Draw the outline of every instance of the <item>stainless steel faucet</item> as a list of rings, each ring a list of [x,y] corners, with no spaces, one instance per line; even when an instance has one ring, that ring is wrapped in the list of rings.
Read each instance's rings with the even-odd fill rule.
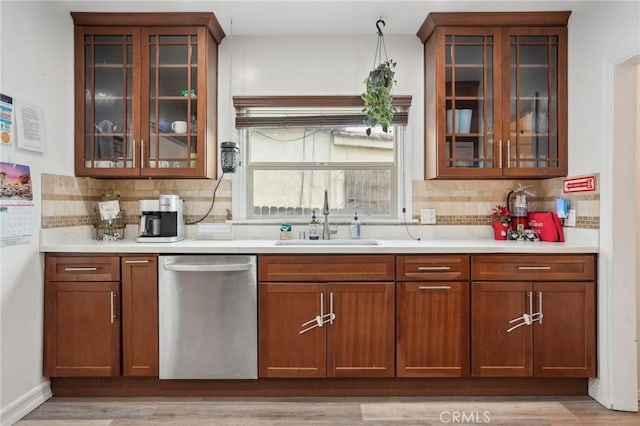
[[[324,195],[324,199],[323,210],[322,214],[324,215],[323,229],[322,238],[325,240],[329,240],[331,234],[330,227],[328,219],[329,213],[328,197],[328,193],[326,189],[325,188]]]

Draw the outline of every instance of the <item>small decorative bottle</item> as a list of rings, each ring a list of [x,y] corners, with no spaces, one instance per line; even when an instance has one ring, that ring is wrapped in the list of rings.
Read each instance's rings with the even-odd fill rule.
[[[353,239],[360,239],[361,235],[361,223],[359,219],[358,218],[357,213],[356,211],[354,218],[351,223],[350,232],[352,240]]]
[[[318,240],[320,236],[320,224],[316,218],[315,209],[312,214],[311,223],[310,221],[309,228],[309,239],[312,240]]]

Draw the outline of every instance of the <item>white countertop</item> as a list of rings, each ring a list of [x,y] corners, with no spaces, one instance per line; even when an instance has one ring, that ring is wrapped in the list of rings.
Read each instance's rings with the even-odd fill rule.
[[[190,253],[203,254],[344,254],[406,254],[487,253],[530,253],[547,254],[598,253],[598,246],[590,239],[578,238],[561,243],[539,242],[502,241],[480,238],[437,238],[420,240],[377,238],[366,239],[365,243],[374,243],[378,245],[344,245],[352,243],[347,240],[339,239],[333,243],[323,241],[316,245],[311,245],[306,241],[301,245],[295,245],[290,242],[286,245],[279,245],[278,240],[270,239],[201,240],[189,239],[174,243],[138,243],[133,239],[110,241],[99,241],[91,238],[91,233],[79,226],[78,228],[61,228],[46,230],[41,234],[40,245],[40,252],[87,253],[161,253],[186,254]]]

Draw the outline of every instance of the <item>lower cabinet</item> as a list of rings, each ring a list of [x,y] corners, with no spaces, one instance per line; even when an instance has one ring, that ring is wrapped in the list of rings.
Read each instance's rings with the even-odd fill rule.
[[[572,256],[523,256],[502,258],[498,256],[475,256],[472,260],[472,274],[486,278],[502,278],[502,281],[471,281],[471,332],[472,376],[515,377],[535,376],[540,377],[592,377],[596,375],[596,324],[595,307],[594,256]]]
[[[259,377],[394,377],[395,354],[394,333],[395,300],[393,276],[393,256],[260,256],[259,261]],[[309,270],[314,271],[309,279],[349,277],[351,281],[333,282],[305,281],[303,277]],[[381,277],[388,281],[357,281],[372,276]],[[291,281],[269,282],[273,277],[288,279]],[[289,268],[298,273],[288,273]]]
[[[45,286],[45,333],[44,376],[114,376],[120,374],[120,317],[115,305],[120,300],[119,289],[119,282],[47,282]]]
[[[159,376],[159,343],[157,256],[127,256],[121,258],[122,314],[122,376]]]
[[[447,377],[467,376],[469,372],[469,286],[467,282],[429,282],[417,283],[403,282],[397,284],[397,377]]]
[[[128,375],[137,376],[158,376],[157,264],[155,256],[109,256],[63,255],[47,254],[45,258],[44,351],[44,375],[55,377],[108,376]]]
[[[396,325],[397,355],[397,377],[452,377],[469,376],[469,255],[413,255],[397,257],[397,321]]]
[[[394,377],[394,282],[382,283],[259,283],[259,376],[264,377]]]

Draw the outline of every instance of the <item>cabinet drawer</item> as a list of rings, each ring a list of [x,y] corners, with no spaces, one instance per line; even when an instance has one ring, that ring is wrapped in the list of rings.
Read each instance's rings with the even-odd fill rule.
[[[422,281],[463,280],[469,279],[469,256],[463,255],[440,255],[418,256],[411,255],[409,256],[399,256],[396,258],[397,276],[397,280],[418,280]]]
[[[390,255],[288,255],[284,256],[274,255],[261,255],[258,262],[258,274],[260,282],[317,282],[340,281],[393,281],[395,276],[394,256]]]
[[[48,281],[120,281],[120,261],[118,256],[68,256],[46,255],[45,278]]]
[[[595,255],[474,255],[471,259],[471,270],[472,280],[480,281],[485,280],[497,280],[540,281],[551,280],[574,281],[595,280]]]

